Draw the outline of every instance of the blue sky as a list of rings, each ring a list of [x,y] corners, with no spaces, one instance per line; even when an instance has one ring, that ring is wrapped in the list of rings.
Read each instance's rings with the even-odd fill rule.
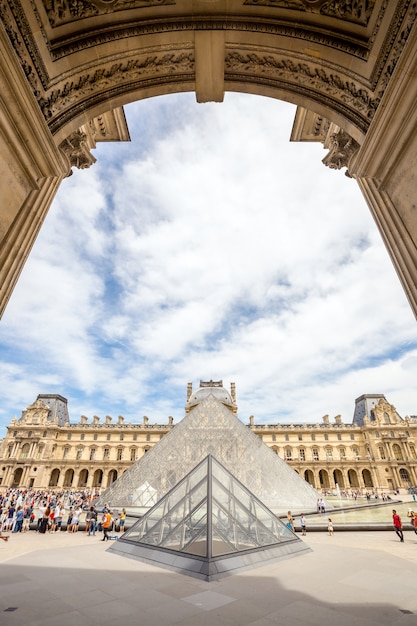
[[[166,422],[170,414],[177,422],[183,415],[188,381],[196,388],[200,379],[222,379],[227,388],[235,381],[240,418],[245,422],[253,414],[257,423],[319,422],[325,413],[351,422],[355,398],[365,393],[383,393],[402,415],[417,414],[417,347],[416,322],[369,211],[355,181],[321,164],[326,152],[321,144],[289,143],[295,107],[287,103],[249,95],[227,94],[224,104],[196,105],[194,94],[180,94],[137,102],[125,108],[132,142],[119,144],[99,144],[94,152],[98,162],[88,170],[77,171],[63,182],[0,324],[0,367],[2,386],[0,426],[4,426],[43,393],[58,393],[68,398],[71,420],[77,422],[81,416],[123,416],[134,423],[147,414],[151,422]]]

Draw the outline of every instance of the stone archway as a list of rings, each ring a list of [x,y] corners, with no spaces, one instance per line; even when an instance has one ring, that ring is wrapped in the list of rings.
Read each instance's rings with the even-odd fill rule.
[[[417,309],[417,224],[414,218],[417,140],[417,86],[414,78],[417,67],[417,31],[415,7],[411,1],[359,0],[353,4],[334,0],[261,0],[223,0],[194,3],[184,0],[156,0],[124,2],[120,0],[60,1],[59,7],[41,0],[3,2],[0,35],[0,164],[2,213],[0,223],[0,314],[4,309],[58,187],[73,167],[86,168],[96,161],[91,151],[98,141],[130,140],[122,108],[128,102],[174,92],[195,91],[197,102],[222,101],[225,91],[250,93],[286,100],[299,106],[290,139],[294,141],[321,141],[330,150],[323,163],[334,169],[345,168],[356,179],[368,203],[415,313]]]

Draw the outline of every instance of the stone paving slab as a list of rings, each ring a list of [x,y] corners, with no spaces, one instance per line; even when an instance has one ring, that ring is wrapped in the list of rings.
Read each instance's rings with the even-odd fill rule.
[[[209,583],[171,572],[108,552],[108,544],[82,533],[46,535],[31,532],[12,536],[9,541],[0,543],[0,626],[72,626],[82,624],[109,626],[115,624],[149,626],[270,626],[274,625],[297,626],[406,626],[417,624],[417,535],[406,531],[404,544],[399,542],[394,532],[344,532],[330,537],[325,533],[312,533],[302,538],[312,548],[312,552]]]

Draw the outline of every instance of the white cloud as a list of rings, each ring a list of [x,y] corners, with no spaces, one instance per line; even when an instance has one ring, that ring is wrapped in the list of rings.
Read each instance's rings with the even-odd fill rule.
[[[8,383],[0,418],[4,423],[34,400],[38,393],[59,393],[69,398],[71,416],[121,414],[134,421],[146,414],[154,421],[165,421],[169,413],[181,419],[187,381],[210,378],[236,382],[241,419],[253,413],[259,421],[318,421],[323,414],[342,414],[346,422],[352,417],[355,398],[363,393],[383,393],[402,413],[417,413],[417,392],[412,385],[417,362],[415,322],[367,207],[354,181],[321,165],[325,153],[320,145],[288,143],[295,107],[272,100],[229,94],[224,105],[196,105],[188,93],[127,106],[133,144],[98,147],[98,163],[88,171],[77,172],[63,183],[0,326],[1,362]]]

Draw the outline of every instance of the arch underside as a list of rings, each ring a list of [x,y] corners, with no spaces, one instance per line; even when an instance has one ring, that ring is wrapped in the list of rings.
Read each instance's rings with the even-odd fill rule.
[[[311,109],[342,127],[360,142],[363,138],[374,115],[407,37],[407,23],[410,2],[406,0],[389,4],[387,0],[359,0],[355,3],[333,0],[237,0],[191,3],[187,0],[81,0],[75,3],[68,0],[34,0],[31,7],[21,1],[3,2],[3,20],[42,113],[52,133],[61,141],[78,127],[100,114],[131,101],[155,95],[184,91],[196,91],[198,101],[221,100],[225,91],[238,91],[280,98]]]
[[[9,183],[1,191],[0,238],[0,313],[4,309],[60,182],[74,167],[85,168],[96,162],[91,152],[98,141],[126,141],[130,139],[122,105],[141,99],[174,92],[195,91],[197,102],[222,101],[225,93],[234,91],[286,100],[298,106],[290,140],[322,142],[329,152],[323,163],[337,170],[345,166],[361,187],[413,308],[417,315],[417,226],[415,218],[415,153],[417,149],[417,26],[417,6],[414,0],[192,0],[9,0],[0,0],[0,172]]]

